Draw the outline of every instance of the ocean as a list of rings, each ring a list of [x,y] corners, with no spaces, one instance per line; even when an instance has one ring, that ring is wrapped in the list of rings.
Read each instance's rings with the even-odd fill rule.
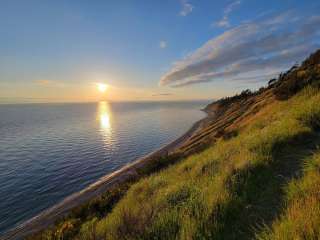
[[[206,116],[201,110],[209,103],[204,101],[197,101],[193,102],[124,102],[110,103],[106,102],[90,103],[0,105],[0,234],[27,220],[59,202],[69,195],[79,191],[98,180],[103,176],[114,171],[131,162],[167,144],[182,135],[197,121]]]

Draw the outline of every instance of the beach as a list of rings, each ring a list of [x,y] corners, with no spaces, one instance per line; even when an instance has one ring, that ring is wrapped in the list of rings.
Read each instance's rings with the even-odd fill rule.
[[[201,131],[201,130],[206,123],[212,119],[212,114],[210,114],[206,111],[208,115],[204,118],[196,122],[187,132],[177,139],[153,152],[111,173],[104,176],[94,183],[82,190],[67,197],[59,203],[51,207],[32,218],[5,233],[0,239],[8,240],[11,239],[20,239],[29,235],[40,231],[48,227],[62,217],[68,214],[70,210],[102,194],[119,183],[122,183],[130,179],[139,175],[138,171],[144,168],[148,164],[162,157],[165,157],[174,153],[179,152],[180,147],[184,145],[193,135]]]

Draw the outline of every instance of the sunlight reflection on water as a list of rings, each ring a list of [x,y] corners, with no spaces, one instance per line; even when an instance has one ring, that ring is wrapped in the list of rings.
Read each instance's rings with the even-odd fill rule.
[[[183,134],[193,123],[203,117],[204,113],[199,110],[206,104],[201,102],[168,102],[164,103],[152,102],[131,102],[115,103],[107,102],[93,103],[0,105],[0,220],[0,233],[31,218],[60,201],[71,194],[82,190],[102,177],[147,154],[172,141]]]
[[[110,106],[111,105],[107,102],[103,101],[98,103],[97,118],[100,123],[100,133],[101,133],[105,143],[108,145],[112,145],[112,124],[111,120],[112,116],[112,112]]]
[[[107,102],[99,102],[98,107],[98,118],[100,122],[100,126],[103,131],[106,131],[111,132],[111,126],[110,119],[111,115],[110,106]]]

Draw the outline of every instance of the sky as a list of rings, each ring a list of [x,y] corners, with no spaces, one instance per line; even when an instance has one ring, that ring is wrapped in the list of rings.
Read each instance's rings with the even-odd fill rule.
[[[320,2],[316,0],[270,0],[266,1],[248,0],[205,1],[197,0],[125,0],[121,1],[115,0],[0,0],[0,103],[55,102],[82,102],[106,100],[111,101],[145,101],[215,99],[234,94],[248,88],[255,89],[265,85],[267,81],[301,61],[314,51],[320,47]],[[103,93],[98,91],[97,82],[109,85],[107,91]]]

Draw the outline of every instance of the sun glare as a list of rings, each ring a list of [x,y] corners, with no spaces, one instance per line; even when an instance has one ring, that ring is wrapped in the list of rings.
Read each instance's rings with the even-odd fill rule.
[[[103,93],[107,90],[108,86],[107,84],[102,83],[98,83],[97,86],[98,90]]]
[[[98,119],[100,122],[100,124],[101,128],[105,131],[109,131],[111,129],[110,116],[111,113],[109,108],[109,104],[107,102],[101,101],[103,102],[99,102],[98,107]]]

